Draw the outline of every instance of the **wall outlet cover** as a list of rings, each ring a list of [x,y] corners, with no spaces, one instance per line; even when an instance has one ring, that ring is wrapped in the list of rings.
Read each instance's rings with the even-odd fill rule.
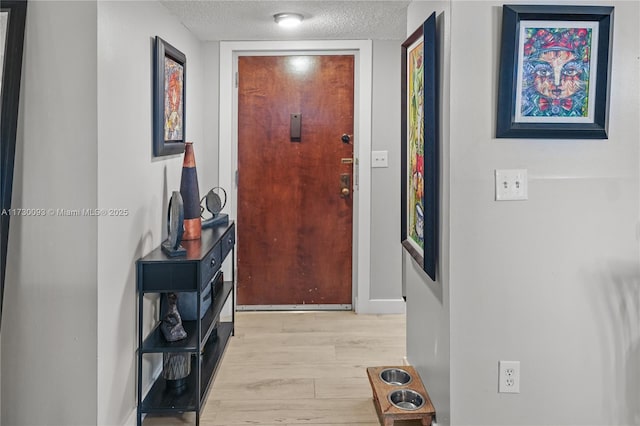
[[[499,382],[498,391],[500,393],[520,393],[520,361],[499,361],[499,367],[498,378]]]

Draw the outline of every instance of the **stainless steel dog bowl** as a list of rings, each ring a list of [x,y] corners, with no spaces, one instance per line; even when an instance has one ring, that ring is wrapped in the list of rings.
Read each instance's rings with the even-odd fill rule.
[[[412,378],[410,374],[406,371],[402,369],[396,368],[390,368],[382,370],[379,376],[381,380],[388,384],[400,386],[405,385],[411,382]]]
[[[420,408],[424,405],[425,401],[421,394],[417,392],[410,389],[399,389],[393,391],[388,394],[388,399],[391,404],[398,408],[405,410],[416,410]]]

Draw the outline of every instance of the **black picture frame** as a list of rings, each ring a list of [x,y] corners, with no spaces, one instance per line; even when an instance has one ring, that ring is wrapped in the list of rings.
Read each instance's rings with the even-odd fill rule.
[[[186,56],[180,51],[157,35],[155,39],[153,85],[154,89],[153,112],[153,148],[154,156],[163,156],[183,153],[185,148],[186,110]]]
[[[404,248],[434,282],[436,279],[436,265],[438,257],[439,207],[439,132],[438,97],[438,71],[436,25],[436,16],[434,12],[402,45],[401,84],[401,139],[402,143],[401,152],[401,241]]]
[[[603,6],[566,6],[504,5],[503,9],[496,133],[496,138],[585,139],[607,139],[611,51],[610,46],[612,25],[613,7]]]
[[[1,102],[0,151],[1,166],[0,173],[0,200],[1,204],[0,229],[1,272],[0,277],[0,323],[1,321],[7,258],[13,180],[19,107],[19,99],[21,83],[21,76],[27,4],[27,0],[2,0],[0,7],[1,12],[8,12],[7,26],[6,26],[3,62],[0,67],[2,74]]]

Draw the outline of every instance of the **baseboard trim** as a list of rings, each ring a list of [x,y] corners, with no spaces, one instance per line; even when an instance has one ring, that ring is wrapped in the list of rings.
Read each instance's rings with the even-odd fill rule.
[[[402,314],[406,313],[406,305],[404,300],[402,298],[398,299],[376,299],[364,300],[358,299],[358,302],[356,306],[356,312],[359,314]]]
[[[236,311],[346,311],[352,311],[352,304],[284,304],[282,305],[236,305]]]

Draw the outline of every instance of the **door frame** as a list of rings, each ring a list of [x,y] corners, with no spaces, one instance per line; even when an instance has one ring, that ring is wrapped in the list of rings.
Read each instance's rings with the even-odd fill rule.
[[[378,313],[397,312],[395,303],[386,304],[370,303],[370,266],[371,186],[371,166],[372,76],[372,40],[315,40],[313,41],[250,41],[220,42],[219,131],[219,185],[225,188],[230,188],[227,206],[232,219],[237,219],[237,187],[235,178],[237,167],[237,114],[238,110],[235,77],[237,66],[237,56],[255,53],[259,55],[269,54],[274,55],[293,52],[304,54],[315,54],[319,52],[330,54],[353,53],[356,60],[354,94],[354,171],[353,212],[352,303],[356,313]]]

